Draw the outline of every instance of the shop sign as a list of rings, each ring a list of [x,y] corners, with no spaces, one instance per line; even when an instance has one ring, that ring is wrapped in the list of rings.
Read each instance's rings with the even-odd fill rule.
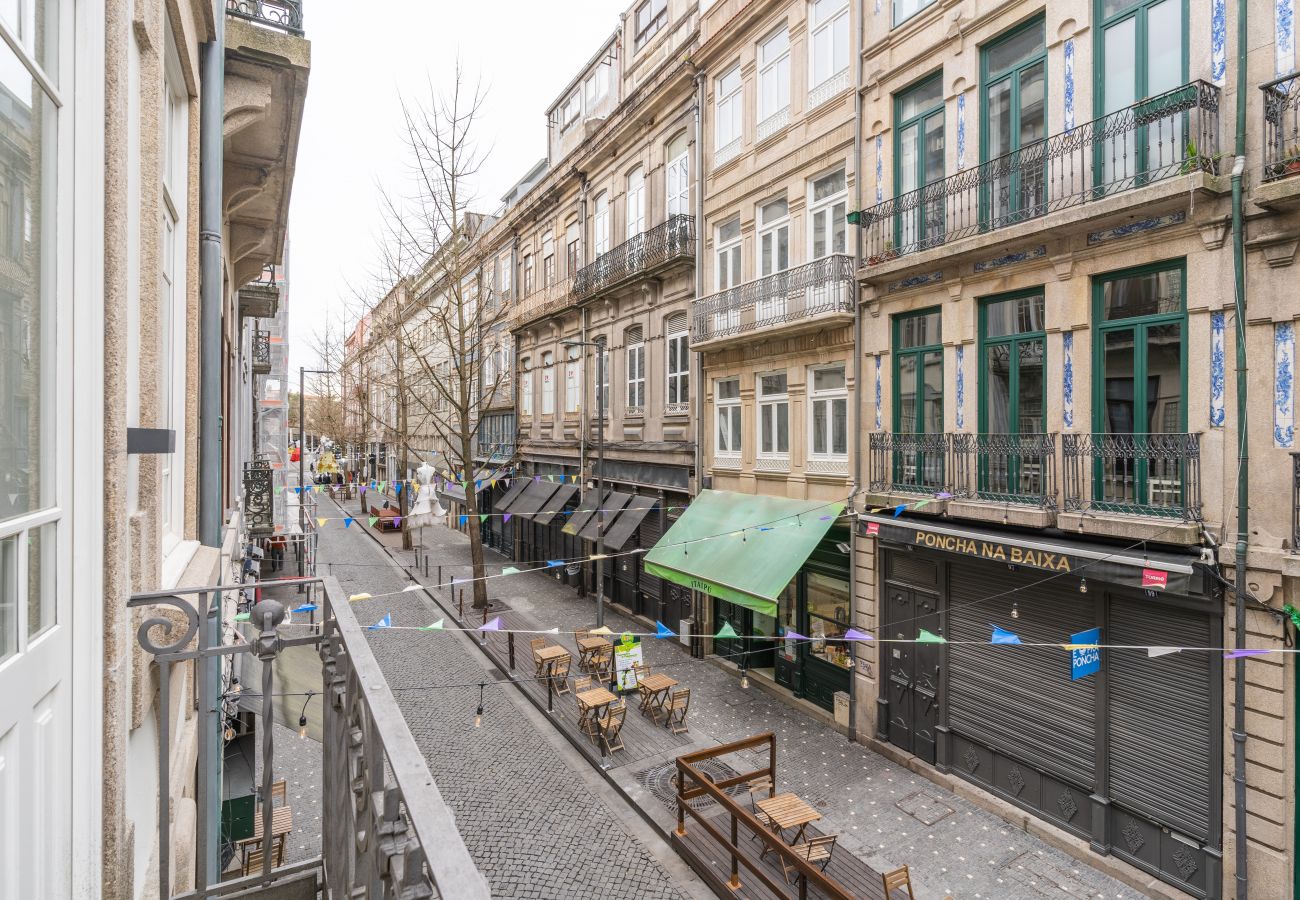
[[[1077,680],[1095,674],[1100,670],[1100,648],[1096,645],[1100,644],[1100,628],[1093,628],[1071,635],[1071,680]]]
[[[1074,568],[1072,557],[1065,554],[1006,544],[996,541],[946,534],[920,529],[911,529],[908,541],[916,546],[1015,565],[1020,565],[1057,572],[1070,573]]]

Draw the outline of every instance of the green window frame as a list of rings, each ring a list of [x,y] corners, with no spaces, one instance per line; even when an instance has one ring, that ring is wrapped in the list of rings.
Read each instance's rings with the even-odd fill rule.
[[[1094,111],[1099,119],[1186,85],[1189,78],[1188,0],[1093,0],[1099,38],[1094,44],[1098,62],[1094,69]],[[1098,186],[1115,185],[1119,190],[1169,173],[1198,151],[1186,146],[1188,117],[1185,112],[1145,122],[1136,128],[1095,142],[1094,178]],[[1179,56],[1173,78],[1155,71],[1160,55],[1175,51]],[[1131,36],[1131,56],[1120,55],[1110,46],[1112,37],[1117,42]],[[1177,14],[1180,41],[1167,40],[1171,14]],[[1127,71],[1134,81],[1128,91],[1119,76]]]
[[[987,177],[981,181],[981,221],[989,228],[998,228],[1046,213],[1048,178],[1045,155],[1048,119],[1046,24],[1043,16],[1036,17],[1010,30],[980,48],[980,158],[983,164],[1000,157],[1008,157],[1006,171],[986,170]],[[1004,148],[991,146],[993,93],[1006,89],[1007,118],[1010,128]],[[1037,34],[1036,49],[1005,64],[995,64],[997,53]],[[1027,139],[1024,133],[1027,122],[1032,121],[1032,111],[1036,105],[1042,105],[1036,135]],[[1034,93],[1041,92],[1041,98],[1035,98]],[[1024,119],[1027,108],[1031,117]]]
[[[921,80],[896,94],[894,98],[894,193],[897,198],[945,178],[945,107],[942,89],[942,71]],[[924,202],[895,216],[893,243],[901,252],[914,247],[922,249],[942,243],[945,207],[943,197]],[[909,139],[914,142],[912,165],[908,167],[904,163]],[[930,141],[937,131],[937,172],[935,168],[936,159]]]
[[[1186,260],[1179,258],[1107,273],[1093,277],[1093,441],[1113,441],[1120,449],[1098,454],[1093,463],[1093,506],[1102,510],[1160,516],[1181,515],[1187,488],[1187,464],[1178,453],[1162,452],[1163,443],[1150,435],[1187,433],[1188,382]],[[1108,286],[1145,277],[1176,275],[1178,288],[1177,309],[1107,318],[1106,299]],[[1176,408],[1171,409],[1158,359],[1153,370],[1152,357],[1172,345],[1178,347]],[[1127,351],[1132,359],[1122,365],[1131,374],[1112,378],[1108,373],[1108,347],[1114,347],[1120,360]],[[1157,415],[1161,419],[1159,431],[1147,427]],[[1123,427],[1126,408],[1128,431]],[[1121,447],[1131,445],[1131,455]]]
[[[977,487],[979,498],[1004,502],[1042,502],[1049,488],[1050,468],[1054,462],[1046,442],[1034,438],[1046,434],[1046,340],[1044,287],[1038,287],[981,298],[979,305],[979,401],[978,416],[979,438],[975,446]],[[1001,368],[1006,391],[1004,416],[999,417],[994,411],[994,367]],[[1015,322],[995,322],[994,312],[1007,311]],[[1037,410],[1027,410],[1037,394]],[[1026,428],[1026,411],[1033,413]],[[996,422],[1001,417],[1006,425]]]
[[[941,307],[933,307],[894,316],[892,322],[892,399],[893,448],[891,463],[892,479],[895,484],[904,487],[940,490],[946,486],[944,466],[946,455],[941,448],[944,412],[944,372]],[[904,409],[904,390],[908,388],[913,399],[910,413]],[[927,373],[933,376],[937,369],[937,379],[927,380]],[[927,427],[927,417],[938,418]],[[937,380],[937,398],[932,389]],[[927,399],[927,386],[932,388]],[[937,415],[934,404],[937,399]]]

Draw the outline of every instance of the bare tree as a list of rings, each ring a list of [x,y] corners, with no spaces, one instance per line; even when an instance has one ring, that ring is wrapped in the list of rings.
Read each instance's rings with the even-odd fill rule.
[[[493,473],[479,470],[475,459],[482,413],[503,398],[509,378],[503,367],[490,366],[486,341],[506,319],[507,309],[496,292],[491,256],[481,241],[494,219],[469,210],[474,199],[471,184],[483,160],[472,136],[484,97],[480,88],[468,89],[459,66],[449,91],[441,95],[431,87],[427,101],[403,101],[403,136],[409,156],[409,190],[399,195],[385,192],[383,201],[387,230],[382,243],[383,267],[371,315],[368,342],[370,395],[363,407],[366,417],[401,447],[403,477],[412,470],[411,457],[431,459],[444,478],[464,485],[473,575],[474,607],[481,608],[488,604],[482,543],[478,526],[480,511],[477,484]],[[410,492],[398,495],[404,517]]]

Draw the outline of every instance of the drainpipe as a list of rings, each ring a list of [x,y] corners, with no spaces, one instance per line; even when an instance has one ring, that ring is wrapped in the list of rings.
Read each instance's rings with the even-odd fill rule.
[[[1248,593],[1247,572],[1249,497],[1249,466],[1247,414],[1247,368],[1245,343],[1246,299],[1242,180],[1245,167],[1247,51],[1247,4],[1238,4],[1237,54],[1235,156],[1231,177],[1232,228],[1236,333],[1236,411],[1238,436],[1237,507],[1237,538],[1234,551],[1236,648],[1244,650],[1246,643],[1245,599]],[[1234,662],[1234,721],[1233,726],[1236,871],[1236,900],[1248,900],[1247,793],[1246,789],[1245,658],[1240,656]]]
[[[224,270],[222,258],[224,77],[224,2],[214,0],[214,39],[202,47],[201,64],[200,133],[200,315],[199,499],[198,538],[203,545],[220,549],[222,540],[222,335]],[[222,773],[220,692],[222,664],[220,656],[200,661],[197,802],[199,816],[195,879],[196,887],[202,890],[219,877],[219,849]],[[222,642],[220,616],[224,594],[210,594],[204,624],[207,646],[218,647]]]
[[[694,301],[698,302],[703,297],[704,233],[703,195],[705,186],[704,169],[704,152],[703,111],[706,98],[705,73],[697,71],[695,76],[696,94],[694,109],[696,191],[695,196],[695,240]],[[702,457],[702,444],[705,431],[703,420],[703,398],[704,392],[702,354],[694,351],[691,355],[695,372],[693,377],[695,388],[693,403],[695,495],[699,493],[703,480]],[[691,643],[691,654],[699,659],[704,657],[704,646],[700,631],[705,618],[704,604],[698,592],[693,591],[694,603],[693,617],[695,622]]]
[[[586,363],[589,349],[586,345],[589,307],[585,305],[580,309],[582,352],[583,356],[580,419],[579,495],[581,500],[585,498],[587,466],[586,446],[590,423],[587,418],[588,402],[588,384]],[[587,225],[586,204],[588,185],[585,173],[581,177],[578,208],[579,218],[579,263],[584,267],[587,263],[586,223]],[[601,376],[598,370],[597,377]]]
[[[855,6],[858,12],[855,52],[851,55],[855,68],[854,142],[855,195],[854,209],[862,209],[862,50],[864,43],[865,20],[864,7],[860,4]],[[856,568],[857,562],[856,506],[855,502],[858,490],[861,460],[861,426],[852,430],[853,449],[851,479],[849,561],[850,567],[849,590],[849,622],[856,624],[857,598]],[[861,337],[861,308],[856,273],[860,264],[861,232],[856,226],[853,231],[853,261],[854,279],[852,289],[854,316],[852,349],[853,357],[854,403],[853,414],[856,425],[861,416],[862,354]],[[850,681],[848,696],[848,740],[857,742],[856,659],[856,648],[851,656]]]

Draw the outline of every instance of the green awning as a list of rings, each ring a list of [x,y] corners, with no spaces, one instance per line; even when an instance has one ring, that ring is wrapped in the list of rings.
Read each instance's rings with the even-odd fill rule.
[[[646,572],[773,617],[777,614],[777,600],[845,508],[843,502],[802,501],[724,491],[702,491],[644,559]]]

